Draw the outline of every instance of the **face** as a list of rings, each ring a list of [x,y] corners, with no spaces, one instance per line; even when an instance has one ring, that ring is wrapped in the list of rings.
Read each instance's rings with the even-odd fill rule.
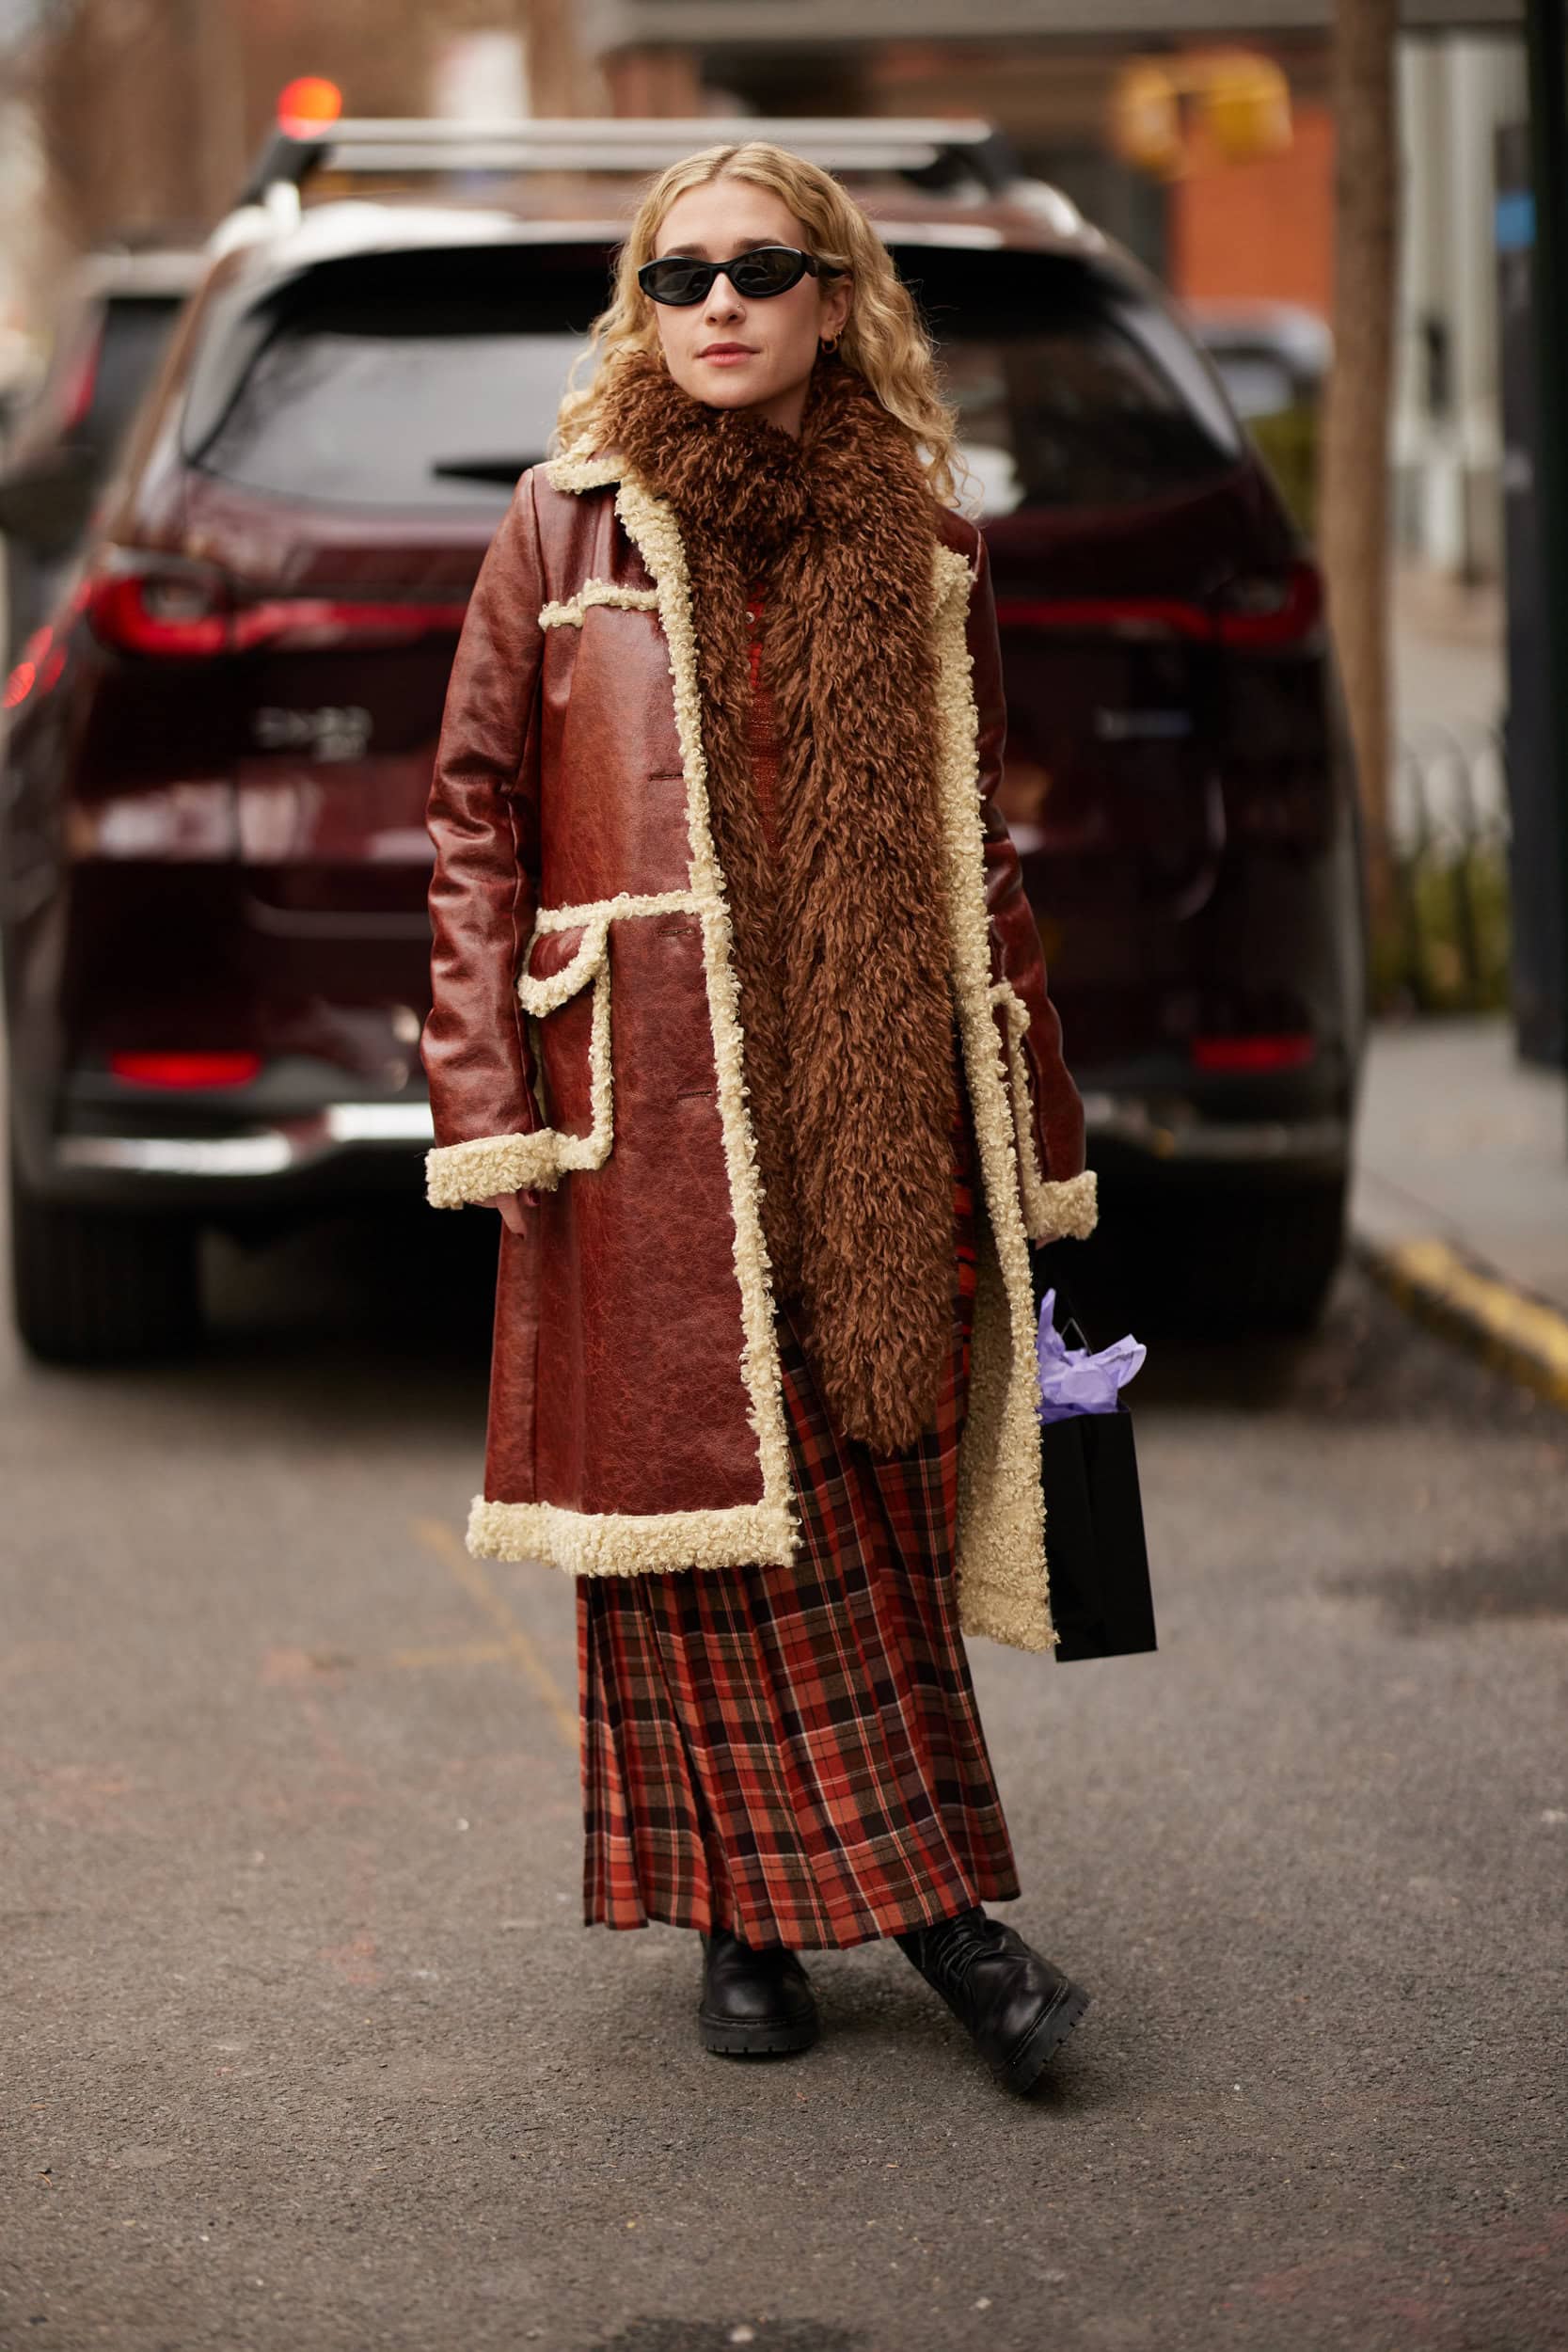
[[[818,339],[839,334],[851,308],[848,278],[820,278],[808,273],[784,294],[750,301],[736,293],[726,275],[718,274],[704,301],[678,308],[641,297],[653,313],[669,373],[686,392],[714,406],[752,409],[789,431],[798,432]],[[811,251],[811,241],[801,223],[773,192],[739,179],[722,178],[685,192],[671,204],[655,242],[654,257],[683,255],[710,260],[731,259],[756,244],[782,244]]]

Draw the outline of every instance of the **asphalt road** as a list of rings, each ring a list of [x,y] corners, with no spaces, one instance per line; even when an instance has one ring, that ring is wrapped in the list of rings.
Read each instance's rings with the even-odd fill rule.
[[[663,1929],[622,1937],[581,1928],[571,1586],[554,1572],[469,1563],[457,1534],[478,1468],[484,1380],[483,1273],[441,1218],[341,1224],[250,1263],[217,1249],[218,1334],[199,1367],[85,1378],[26,1367],[1,1339],[4,2188],[0,2193],[0,2344],[253,2352],[713,2352],[741,2343],[790,2352],[1541,2352],[1568,2344],[1563,1950],[1568,1867],[1568,1422],[1418,1330],[1348,1272],[1323,1333],[1304,1350],[1162,1344],[1135,1391],[1161,1629],[1158,1656],[1069,1666],[975,1645],[980,1695],[1029,1892],[1006,1913],[1092,1990],[1093,2005],[1032,2102],[998,2090],[895,1947],[815,1959],[826,2037],[805,2058],[750,2068],[705,2056],[694,2042],[695,1939]]]

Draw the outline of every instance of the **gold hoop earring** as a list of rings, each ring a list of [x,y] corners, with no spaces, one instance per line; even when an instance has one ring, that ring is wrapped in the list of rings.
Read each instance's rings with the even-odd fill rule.
[[[818,352],[825,356],[830,356],[836,352],[840,338],[836,335],[827,339],[818,339]]]

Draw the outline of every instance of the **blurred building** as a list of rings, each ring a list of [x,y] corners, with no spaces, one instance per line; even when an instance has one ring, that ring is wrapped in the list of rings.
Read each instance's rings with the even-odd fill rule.
[[[591,0],[581,18],[584,45],[604,72],[616,112],[661,111],[648,100],[661,80],[759,111],[984,115],[1006,130],[1024,167],[1064,187],[1089,216],[1132,246],[1182,297],[1214,319],[1253,310],[1259,337],[1272,326],[1281,338],[1333,316],[1334,130],[1329,96],[1330,0]],[[1398,87],[1405,184],[1393,441],[1397,541],[1404,557],[1465,578],[1496,577],[1502,562],[1493,144],[1497,128],[1526,114],[1519,0],[1405,0]],[[1219,42],[1240,42],[1279,66],[1289,87],[1292,138],[1282,151],[1240,162],[1226,157],[1198,119],[1180,171],[1158,176],[1122,162],[1106,136],[1117,80],[1134,56],[1177,60]],[[1287,306],[1274,324],[1265,306]]]
[[[1437,569],[1465,579],[1496,578],[1500,570],[1502,514],[1495,143],[1498,127],[1528,119],[1523,44],[1517,40],[1458,38],[1404,44],[1400,62],[1400,110],[1404,166],[1404,233],[1401,282],[1399,369],[1394,440],[1397,534],[1402,548]]]
[[[296,74],[336,79],[355,115],[471,112],[489,90],[536,115],[984,115],[1007,133],[1022,167],[1054,182],[1196,308],[1274,338],[1295,401],[1322,361],[1295,361],[1333,315],[1334,131],[1329,96],[1329,0],[3,0],[34,31],[29,75],[49,177],[50,215],[40,253],[118,239],[191,242],[226,208],[269,126],[277,90]],[[1399,539],[1406,554],[1468,578],[1497,572],[1499,542],[1493,131],[1525,112],[1516,0],[1405,0],[1399,88],[1406,184],[1398,396],[1392,445]],[[1242,44],[1278,70],[1289,94],[1291,138],[1276,151],[1235,160],[1194,112],[1179,167],[1143,169],[1120,154],[1109,130],[1119,78],[1139,58],[1178,70],[1220,43]]]

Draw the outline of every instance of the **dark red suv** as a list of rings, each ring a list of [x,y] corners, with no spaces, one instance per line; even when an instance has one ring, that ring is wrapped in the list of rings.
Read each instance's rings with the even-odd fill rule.
[[[556,406],[646,169],[726,135],[770,135],[838,168],[876,218],[941,343],[992,553],[1010,695],[1006,797],[1104,1182],[1189,1201],[1168,1223],[1211,1307],[1297,1321],[1314,1312],[1336,1263],[1363,1011],[1363,934],[1353,784],[1317,575],[1207,360],[1153,280],[1038,183],[976,183],[988,149],[961,126],[702,122],[520,127],[516,151],[457,159],[514,173],[496,192],[300,205],[294,184],[327,150],[279,144],[252,203],[222,227],[76,575],[9,679],[1,854],[17,1317],[36,1354],[78,1363],[171,1344],[195,1330],[198,1229],[299,1216],[370,1190],[418,1196],[430,1129],[417,1045],[428,1003],[425,803],[446,679],[468,589],[520,469],[543,457]],[[392,134],[341,124],[330,158],[398,166]],[[515,166],[580,165],[570,195]]]

